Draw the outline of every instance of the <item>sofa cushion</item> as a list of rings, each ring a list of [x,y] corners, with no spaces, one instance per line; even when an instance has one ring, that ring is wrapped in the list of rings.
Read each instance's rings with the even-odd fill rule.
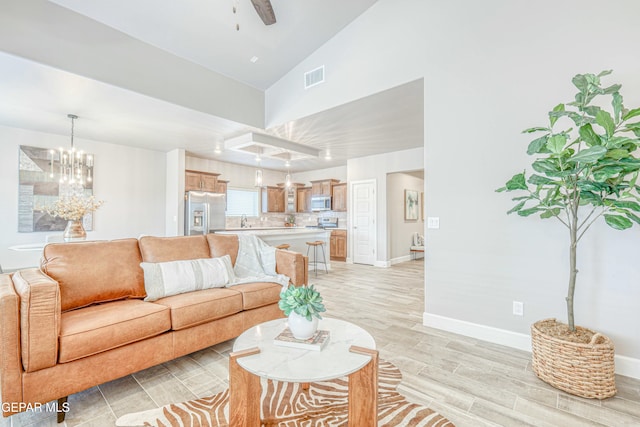
[[[207,234],[206,238],[209,248],[209,257],[220,257],[228,254],[231,258],[232,265],[235,266],[239,246],[238,235]]]
[[[254,283],[242,284],[233,286],[231,289],[239,292],[242,294],[242,308],[246,310],[264,306],[269,304],[278,303],[283,286],[276,283],[256,282]]]
[[[155,263],[182,260],[188,260],[211,257],[206,237],[200,234],[199,236],[186,236],[164,237],[142,236],[139,241],[141,255],[144,262],[150,262]]]
[[[139,300],[123,300],[100,304],[62,313],[59,349],[59,363],[68,362],[119,347],[134,342],[158,335],[171,329],[170,313],[168,308],[164,306]]]
[[[144,273],[145,287],[147,294],[145,301],[154,301],[160,298],[198,290],[223,287],[234,280],[234,274],[229,255],[222,257],[152,263],[145,262],[141,263]]]
[[[145,294],[143,272],[140,266],[141,258],[137,239],[121,239],[123,240],[81,242],[49,244],[44,247],[41,267],[44,272],[59,283],[61,304],[62,311],[83,307],[92,304],[128,298],[144,298]]]
[[[159,299],[155,303],[166,307],[170,309],[171,317],[171,325],[173,330],[178,330],[183,329],[237,313],[242,311],[242,294],[234,290],[223,288],[216,288],[180,294]]]

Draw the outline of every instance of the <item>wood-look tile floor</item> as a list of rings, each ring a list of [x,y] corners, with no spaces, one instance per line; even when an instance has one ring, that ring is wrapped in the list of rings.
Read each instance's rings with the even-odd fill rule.
[[[432,408],[447,417],[459,427],[500,426],[640,426],[640,381],[624,377],[617,377],[618,395],[603,402],[578,398],[559,391],[538,380],[532,372],[529,353],[425,327],[421,324],[424,306],[423,261],[419,260],[397,264],[387,269],[334,262],[330,274],[310,275],[310,282],[316,284],[325,299],[327,315],[350,321],[367,329],[375,338],[382,358],[395,363],[402,371],[404,377],[398,390],[411,400]],[[117,418],[124,414],[209,395],[226,389],[228,382],[227,358],[234,341],[228,341],[184,357],[90,389],[69,397],[71,408],[65,420],[66,426],[113,426]],[[2,420],[0,426],[56,426],[55,415],[50,413],[23,413]]]

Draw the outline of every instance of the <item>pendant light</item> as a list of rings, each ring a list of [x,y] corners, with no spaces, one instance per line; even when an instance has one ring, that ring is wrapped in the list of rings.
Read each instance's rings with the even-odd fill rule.
[[[289,168],[290,168],[290,161],[291,155],[292,154],[288,153],[288,157],[286,161],[285,160],[285,165],[287,168],[287,173],[285,176],[285,186],[286,188],[290,188],[292,184],[291,176]]]
[[[82,151],[77,151],[74,145],[74,122],[79,117],[71,113],[66,116],[71,119],[71,145],[69,149],[59,148],[60,170],[60,183],[69,185],[83,187],[91,183],[93,178],[93,156]]]
[[[261,160],[260,156],[262,151],[261,147],[257,149],[256,157],[255,159],[258,164],[258,168],[255,173],[255,178],[254,183],[255,187],[261,187],[263,184],[263,173],[261,169],[259,168]]]

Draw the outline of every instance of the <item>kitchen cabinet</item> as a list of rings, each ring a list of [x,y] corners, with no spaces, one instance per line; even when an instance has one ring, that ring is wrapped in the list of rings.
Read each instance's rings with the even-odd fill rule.
[[[216,192],[217,187],[217,177],[221,174],[214,173],[202,172],[187,170],[185,173],[185,191],[199,191]]]
[[[326,179],[322,180],[311,181],[312,186],[311,189],[311,196],[332,196],[332,185],[339,183],[339,180],[333,179]]]
[[[270,186],[261,188],[262,194],[262,212],[265,213],[275,212],[278,213],[285,213],[285,189],[280,187]]]
[[[332,230],[330,238],[330,259],[340,261],[346,261],[347,251],[347,234],[346,230]]]
[[[305,186],[301,183],[291,183],[289,188],[287,188],[285,183],[278,183],[277,186],[284,189],[285,201],[285,213],[293,213],[300,212],[298,209],[298,189]]]
[[[217,193],[221,193],[226,194],[227,190],[228,180],[217,180],[216,187],[214,188],[216,188],[215,192]]]
[[[297,189],[297,212],[311,212],[311,187],[303,187]]]
[[[334,184],[332,187],[332,210],[340,212],[347,212],[347,183]]]

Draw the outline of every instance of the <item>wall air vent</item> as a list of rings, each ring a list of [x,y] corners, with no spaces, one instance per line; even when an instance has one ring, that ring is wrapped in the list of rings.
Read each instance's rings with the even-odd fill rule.
[[[315,86],[324,82],[324,66],[321,66],[304,74],[305,82],[305,89]]]

